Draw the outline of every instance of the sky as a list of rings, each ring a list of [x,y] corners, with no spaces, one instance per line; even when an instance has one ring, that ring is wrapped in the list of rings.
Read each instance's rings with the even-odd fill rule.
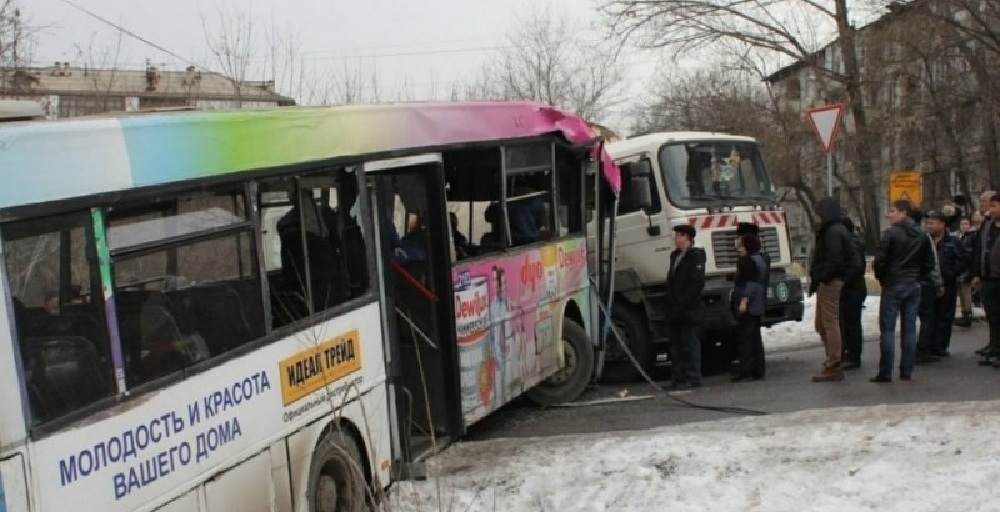
[[[506,34],[524,17],[545,8],[561,17],[568,17],[584,27],[594,27],[587,39],[598,40],[604,36],[597,23],[596,0],[412,0],[297,0],[293,2],[276,0],[174,0],[169,2],[146,0],[70,0],[76,4],[170,51],[180,59],[127,36],[122,38],[118,67],[143,68],[147,58],[163,69],[184,69],[191,62],[204,69],[218,70],[220,66],[207,49],[203,16],[213,28],[219,9],[250,11],[262,53],[266,46],[263,30],[273,26],[280,34],[293,34],[300,40],[301,52],[309,67],[327,74],[343,72],[345,68],[362,69],[365,74],[377,73],[383,95],[393,99],[425,99],[433,95],[445,99],[453,83],[468,82],[477,75],[485,62],[508,44]],[[30,24],[41,28],[33,54],[35,65],[49,65],[56,61],[80,65],[112,61],[104,53],[112,54],[120,35],[117,29],[84,13],[63,0],[21,0],[21,7]],[[628,82],[634,88],[652,73],[659,58],[654,53],[631,50],[626,53]],[[394,97],[406,88],[410,97]],[[247,79],[266,78],[248,75]],[[625,114],[622,106],[616,113]]]
[[[316,80],[328,80],[332,73],[343,73],[347,68],[378,76],[381,100],[446,98],[453,84],[471,82],[479,73],[484,63],[508,43],[507,35],[521,20],[540,10],[575,21],[580,27],[591,27],[587,34],[588,41],[603,40],[606,35],[596,11],[599,0],[195,0],[18,0],[29,24],[40,28],[33,56],[35,65],[50,65],[56,61],[109,67],[120,31],[72,6],[71,2],[168,50],[173,56],[129,37],[122,37],[117,67],[142,68],[147,60],[165,70],[182,70],[190,64],[209,70],[220,70],[220,66],[207,49],[203,19],[214,29],[219,11],[251,13],[255,26],[255,40],[261,54],[267,49],[265,30],[272,27],[284,35],[294,34],[299,42],[301,56]],[[648,93],[654,73],[668,65],[671,71],[705,62],[699,55],[684,62],[666,61],[660,52],[627,48],[621,54],[626,75],[621,96],[629,100],[614,108],[607,122],[616,129],[628,128],[628,113],[642,95]],[[259,70],[245,79],[268,79]],[[255,63],[263,67],[262,56]]]

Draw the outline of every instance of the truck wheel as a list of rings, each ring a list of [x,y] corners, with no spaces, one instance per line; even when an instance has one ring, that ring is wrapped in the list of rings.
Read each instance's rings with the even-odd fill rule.
[[[576,400],[586,387],[594,370],[594,351],[591,341],[584,328],[571,319],[564,319],[563,323],[562,336],[565,352],[565,367],[548,379],[540,383],[528,391],[526,396],[538,405],[547,406]]]
[[[362,467],[363,459],[356,443],[350,436],[339,430],[333,430],[324,435],[316,447],[311,464],[307,492],[307,500],[310,512],[359,512],[367,510],[366,495],[366,481]]]
[[[617,330],[623,337],[623,341],[636,360],[642,365],[644,370],[648,370],[649,338],[647,323],[643,316],[631,307],[623,305],[616,305],[612,312],[612,320]],[[618,340],[613,338],[616,334],[612,333],[608,336],[605,368],[601,376],[602,381],[612,383],[628,382],[637,380],[641,374],[632,361],[623,350]]]

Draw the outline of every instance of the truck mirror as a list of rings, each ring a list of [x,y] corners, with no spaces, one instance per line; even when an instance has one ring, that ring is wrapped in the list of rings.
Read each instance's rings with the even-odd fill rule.
[[[652,174],[651,165],[649,160],[644,159],[636,162],[632,162],[627,165],[628,177],[627,183],[628,189],[625,194],[625,201],[630,207],[629,209],[633,211],[640,210],[648,210],[652,205],[652,195],[650,179],[652,178]]]

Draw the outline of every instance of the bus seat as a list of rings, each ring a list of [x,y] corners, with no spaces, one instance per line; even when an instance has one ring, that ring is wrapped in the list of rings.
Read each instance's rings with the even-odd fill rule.
[[[110,394],[110,383],[106,374],[101,368],[98,356],[92,341],[79,336],[63,336],[48,338],[25,338],[26,354],[26,369],[28,373],[29,389],[35,405],[35,414],[44,419],[50,419],[80,408]]]

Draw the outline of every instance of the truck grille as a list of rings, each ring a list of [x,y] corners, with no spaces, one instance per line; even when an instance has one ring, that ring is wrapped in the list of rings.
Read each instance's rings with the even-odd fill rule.
[[[712,244],[715,260],[716,269],[729,268],[735,268],[738,255],[735,248],[736,230],[731,230],[712,232]],[[763,252],[769,255],[772,262],[780,261],[780,246],[777,229],[774,227],[760,228],[760,236]]]

